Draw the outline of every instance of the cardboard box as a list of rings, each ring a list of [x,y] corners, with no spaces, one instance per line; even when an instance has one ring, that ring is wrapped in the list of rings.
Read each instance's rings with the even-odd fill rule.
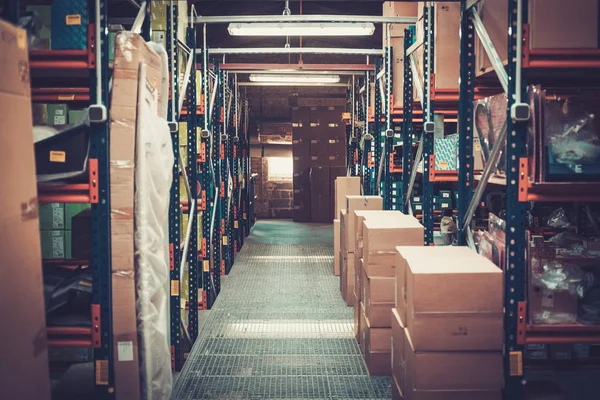
[[[503,373],[503,358],[501,352],[421,352],[415,351],[411,334],[405,330],[405,349],[406,381],[404,395],[407,400],[420,399],[430,399],[441,400],[450,399],[457,400],[470,399],[500,400],[504,380]]]
[[[33,103],[32,105],[33,125],[37,126],[38,125],[49,125],[48,112],[48,104],[42,103]]]
[[[348,306],[354,306],[354,283],[355,283],[354,279],[355,269],[354,258],[348,258],[344,266],[344,271],[342,271],[342,275],[345,282],[344,293],[343,291],[345,301]]]
[[[404,400],[404,396],[402,391],[401,386],[398,380],[392,370],[392,400]]]
[[[411,216],[402,216],[394,219],[365,219],[363,223],[363,258],[365,262],[365,269],[369,270],[372,265],[394,265],[396,250],[396,246],[424,246],[424,229],[417,219]]]
[[[395,210],[358,210],[353,212],[353,216],[355,220],[354,225],[356,227],[355,231],[356,241],[356,249],[355,253],[358,254],[359,258],[362,258],[363,252],[363,221],[368,218],[371,219],[382,219],[395,220],[405,215],[399,211]],[[386,276],[384,275],[377,275],[380,276]]]
[[[39,228],[42,230],[56,230],[65,229],[65,203],[48,203],[46,204],[39,204],[39,220],[40,224]]]
[[[2,192],[0,199],[0,268],[3,274],[0,286],[3,301],[0,302],[0,318],[6,322],[0,331],[0,340],[3,344],[0,360],[0,384],[3,398],[50,400],[50,388],[43,291],[36,174],[32,129],[32,114],[30,92],[28,41],[26,31],[0,19],[0,110],[0,140],[2,151],[0,158],[0,185]]]
[[[364,298],[365,304],[369,303],[394,303],[395,295],[395,285],[396,281],[395,277],[383,277],[369,276],[367,270],[365,270],[363,276],[363,280],[361,283],[364,287],[364,292],[365,296]]]
[[[370,326],[368,318],[365,318],[364,337],[365,345],[364,343],[365,350],[364,357],[368,372],[370,376],[387,376],[391,375],[391,328],[375,328]]]
[[[366,332],[367,326],[366,317],[365,313],[366,313],[364,305],[361,301],[360,303],[360,311],[359,334],[360,338],[359,342],[360,348],[362,354],[365,355],[366,349]]]
[[[530,49],[597,49],[599,44],[598,37],[598,0],[577,0],[569,2],[569,7],[565,7],[564,1],[558,0],[530,0],[528,13],[529,19],[529,35],[527,39]],[[483,0],[479,7],[479,13],[494,46],[503,64],[507,65],[508,47],[508,37],[506,33],[508,24],[508,0]],[[478,37],[476,37],[475,50],[476,71],[477,76],[493,69],[490,61]]]
[[[346,229],[348,225],[348,217],[347,213],[345,209],[341,209],[339,214],[340,224],[340,251],[344,254],[344,258],[348,257],[347,256],[346,243]]]
[[[397,381],[400,388],[405,388],[405,368],[403,363],[405,357],[404,353],[405,339],[405,331],[404,324],[400,318],[396,308],[392,309],[391,344],[391,365],[392,375]]]
[[[555,320],[559,320],[565,323],[576,323],[578,312],[578,300],[577,296],[572,294],[567,291],[554,291],[536,284],[530,278],[529,295],[529,299],[528,304],[529,308],[530,320],[535,324],[547,324]]]
[[[346,208],[348,215],[353,215],[353,212],[359,210],[382,210],[383,204],[381,196],[372,196],[346,195]],[[356,238],[355,233],[354,218],[349,218],[349,219],[346,231],[346,250],[350,253],[354,253],[356,249]]]
[[[53,50],[82,50],[87,49],[87,33],[89,21],[88,14],[88,9],[89,5],[87,0],[53,0],[51,10],[51,46]]]
[[[117,400],[122,399],[135,400],[140,398],[140,380],[136,315],[136,299],[134,274],[135,258],[134,238],[135,230],[133,214],[135,169],[121,167],[123,160],[135,161],[139,69],[140,63],[146,64],[146,87],[151,87],[156,82],[155,89],[160,100],[160,83],[162,79],[162,60],[139,35],[128,33],[120,33],[117,37],[111,106],[110,149],[111,162],[118,159],[119,163],[111,163],[111,208],[122,212],[113,212],[111,216],[112,276],[113,332],[115,388]],[[131,349],[131,357],[120,357],[123,348]],[[157,108],[160,116],[162,107],[160,101]]]
[[[334,219],[333,227],[334,231],[334,262],[333,269],[335,277],[340,275],[339,265],[340,251],[340,219]]]
[[[361,310],[360,301],[355,292],[354,299],[354,308],[353,312],[354,316],[354,325],[353,323],[354,331],[354,336],[358,343],[360,343],[361,339],[360,335],[361,331],[360,325],[361,321]]]
[[[310,171],[311,191],[311,222],[330,223],[332,219],[331,217],[329,202],[330,204],[329,181],[329,167],[311,167]]]
[[[335,203],[335,213],[334,215],[338,216],[342,209],[346,209],[346,196],[351,195],[360,195],[360,177],[338,177],[335,181],[334,189]]]
[[[366,334],[367,345],[371,351],[380,352],[384,352],[388,353],[391,352],[391,339],[392,335],[391,328],[376,328],[367,326]]]
[[[466,247],[423,247],[419,257],[404,257],[405,253],[400,246],[400,253],[406,261],[406,288],[407,310],[406,325],[413,339],[414,349],[420,351],[502,350],[503,346],[503,274],[493,263]]]

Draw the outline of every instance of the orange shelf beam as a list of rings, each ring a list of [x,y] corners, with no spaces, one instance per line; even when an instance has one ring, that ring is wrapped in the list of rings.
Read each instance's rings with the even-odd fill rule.
[[[33,102],[56,102],[73,101],[82,102],[90,100],[90,93],[89,88],[32,88],[31,94]]]
[[[430,161],[429,176],[430,182],[458,182],[458,171],[454,170],[444,171],[446,170],[435,170],[435,153],[430,156]]]
[[[40,203],[52,203],[56,202],[73,203],[87,203],[98,204],[98,159],[89,159],[89,183],[75,184],[51,185],[46,184],[38,185],[38,199]]]

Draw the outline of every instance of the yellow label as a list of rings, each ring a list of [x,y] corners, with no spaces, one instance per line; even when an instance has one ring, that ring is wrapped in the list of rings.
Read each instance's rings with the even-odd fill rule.
[[[18,49],[25,49],[26,47],[27,41],[27,37],[25,31],[18,31],[17,34],[17,45]]]
[[[65,17],[65,21],[66,25],[81,25],[81,15],[77,14],[71,14],[73,15],[68,15]]]
[[[179,296],[179,280],[172,280],[171,283],[171,296]]]
[[[226,246],[228,245],[228,238],[227,236],[223,236],[223,245]]]
[[[209,272],[210,270],[210,264],[209,260],[204,260],[203,263],[203,271],[205,272]]]
[[[234,221],[234,228],[236,228],[237,229],[239,225],[238,222],[239,221]]]
[[[66,152],[62,151],[50,151],[49,159],[51,163],[52,162],[65,163],[66,161]]]
[[[58,100],[60,100],[71,101],[75,99],[75,95],[73,94],[69,95],[58,95]]]
[[[95,370],[96,380],[96,385],[102,385],[104,386],[109,384],[108,380],[109,376],[109,369],[108,360],[96,360],[96,366]]]
[[[448,162],[444,161],[440,161],[439,164],[440,168],[448,168]]]
[[[509,356],[510,362],[510,376],[522,376],[523,374],[523,367],[522,352],[518,351],[512,351]]]
[[[475,150],[476,152],[480,152],[481,151],[481,147],[479,143],[476,143],[475,146]]]

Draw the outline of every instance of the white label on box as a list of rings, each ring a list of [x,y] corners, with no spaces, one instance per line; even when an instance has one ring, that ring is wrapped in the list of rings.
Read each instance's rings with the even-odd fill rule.
[[[65,245],[64,236],[55,236],[55,234],[60,234],[60,232],[55,232],[57,233],[53,234],[52,241],[52,250],[53,258],[64,259],[65,257],[65,251],[64,253]]]
[[[53,229],[64,229],[65,226],[64,221],[64,209],[59,207],[54,207],[53,205],[52,212],[53,213],[52,220],[52,225]]]
[[[443,198],[450,198],[450,193],[446,192],[443,192],[442,195]]]
[[[125,342],[118,342],[118,361],[132,361],[134,360],[133,351],[133,345],[132,341],[129,341]]]
[[[55,115],[54,118],[54,125],[65,125],[66,123],[66,116]]]

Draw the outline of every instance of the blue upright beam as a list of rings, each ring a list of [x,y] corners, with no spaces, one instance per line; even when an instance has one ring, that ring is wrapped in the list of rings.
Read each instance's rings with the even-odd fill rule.
[[[107,33],[108,5],[106,0],[100,0],[100,20],[96,21],[95,5],[93,1],[89,2],[90,23],[99,23],[101,36],[95,39],[101,50],[102,75],[104,78],[101,83],[102,92],[101,96],[102,102],[107,108],[107,117],[105,122],[92,124],[90,128],[91,132],[90,145],[90,158],[98,159],[98,202],[91,205],[92,241],[92,249],[91,266],[93,282],[92,303],[92,311],[93,327],[99,327],[100,345],[94,347],[96,398],[101,399],[108,399],[113,398],[114,388],[114,370],[112,328],[112,284],[111,249],[111,212],[110,189],[110,152],[109,115],[110,106],[109,97],[108,38]],[[96,90],[97,76],[94,68],[90,72],[90,98],[96,98]]]
[[[506,268],[504,272],[505,282],[504,286],[505,312],[504,326],[505,330],[504,370],[505,374],[505,385],[504,400],[518,400],[524,398],[523,373],[523,345],[518,343],[519,319],[519,309],[525,300],[526,265],[525,256],[527,245],[525,233],[526,225],[526,203],[519,203],[520,159],[526,156],[527,121],[516,122],[511,119],[511,108],[516,102],[515,96],[520,91],[522,99],[526,99],[526,86],[524,76],[521,81],[521,85],[517,87],[517,57],[523,57],[518,52],[518,42],[517,33],[519,29],[517,20],[519,3],[523,17],[523,22],[527,21],[527,0],[509,0],[508,43],[508,77],[507,142],[506,149],[507,153],[506,222]]]
[[[404,29],[404,53],[403,57],[404,61],[403,104],[402,142],[403,143],[402,168],[402,212],[408,213],[409,204],[405,201],[409,187],[411,172],[413,168],[412,139],[413,137],[413,125],[412,121],[413,113],[413,80],[410,57],[406,56],[406,52],[413,42],[412,29]]]
[[[458,205],[458,226],[462,227],[473,193],[473,109],[475,78],[475,60],[474,51],[475,35],[474,26],[470,16],[470,12],[466,7],[466,0],[462,0],[461,4],[460,49],[460,82],[458,119],[459,147]],[[458,245],[467,245],[465,236],[462,232],[458,237]]]
[[[431,88],[435,63],[434,56],[435,19],[433,6],[429,4],[424,6],[424,15],[423,19],[424,33],[424,82],[423,86],[424,96],[424,100],[423,125],[429,122],[433,123],[434,119],[434,102],[432,98]],[[433,133],[428,133],[423,129],[422,139],[423,143],[423,211],[422,221],[425,232],[425,246],[434,244],[433,236],[434,222],[434,207],[433,202],[434,192],[434,188],[429,176],[430,168],[434,168],[434,165],[430,165],[430,157],[434,152],[434,148]]]

